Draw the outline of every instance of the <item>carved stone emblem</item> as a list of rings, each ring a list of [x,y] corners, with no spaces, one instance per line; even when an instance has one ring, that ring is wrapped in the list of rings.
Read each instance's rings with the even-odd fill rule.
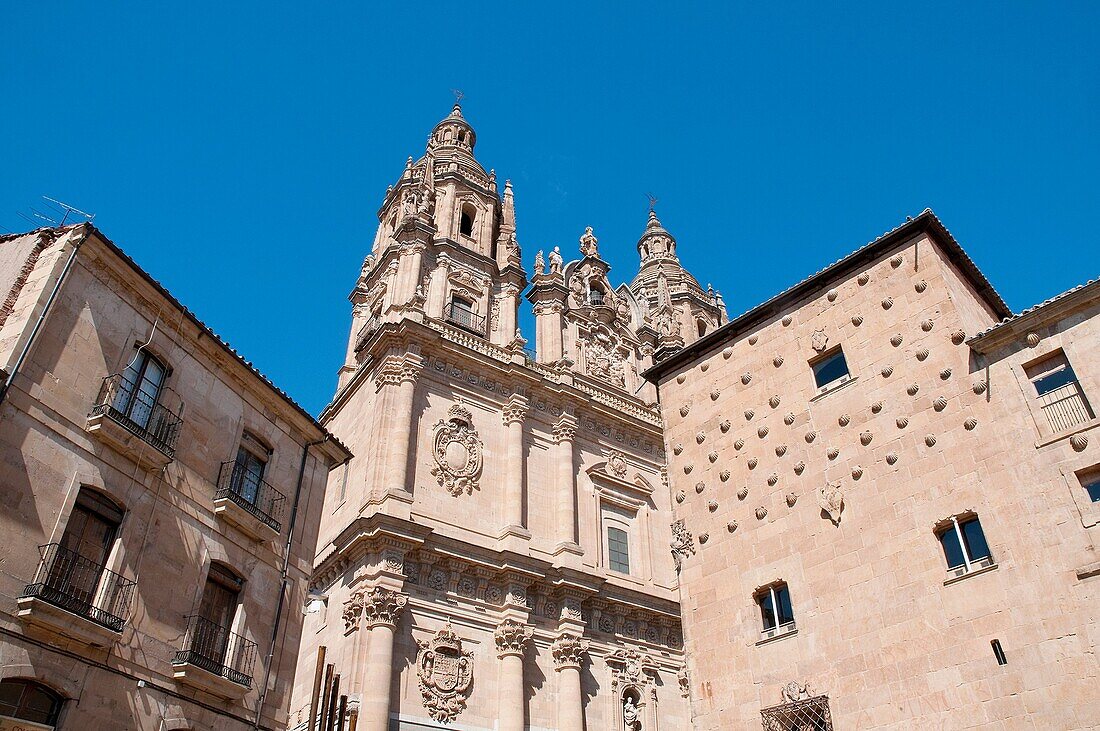
[[[425,707],[431,718],[437,721],[453,721],[465,708],[472,681],[472,651],[464,651],[460,640],[448,624],[429,640],[417,640],[419,650],[417,660],[419,687]]]
[[[691,532],[687,530],[684,519],[675,521],[671,526],[673,538],[670,544],[671,551],[674,559],[677,572],[681,569],[683,559],[690,555],[694,555],[695,549],[693,538]]]
[[[794,702],[808,698],[811,695],[807,684],[794,681],[790,681],[782,687],[782,697],[785,702]]]
[[[612,451],[609,456],[608,461],[608,469],[611,474],[620,479],[625,479],[627,474],[627,463],[623,454],[617,451]]]
[[[834,524],[839,524],[840,519],[844,504],[843,494],[838,483],[827,483],[818,490],[819,504],[821,509],[827,513]]]
[[[823,352],[826,348],[828,344],[828,337],[824,331],[825,330],[816,330],[812,333],[811,340],[812,348],[817,352]]]
[[[585,365],[586,373],[601,380],[619,387],[623,387],[625,382],[625,370],[622,356],[618,351],[616,341],[608,334],[600,330],[591,334],[583,340]]]
[[[472,426],[472,413],[459,403],[450,408],[447,421],[440,420],[435,426],[435,433],[433,454],[436,464],[431,471],[440,486],[444,487],[452,495],[457,496],[465,492],[469,494],[477,487],[483,464],[483,446],[477,432]]]

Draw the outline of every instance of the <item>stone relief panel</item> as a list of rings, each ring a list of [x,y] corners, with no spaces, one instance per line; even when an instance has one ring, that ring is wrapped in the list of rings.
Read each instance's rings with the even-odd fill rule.
[[[472,425],[472,413],[461,404],[456,404],[448,410],[448,419],[439,421],[434,428],[435,433],[433,455],[436,465],[431,471],[440,486],[444,487],[452,496],[460,496],[464,491],[467,495],[477,488],[483,465],[483,444],[476,430]]]
[[[601,329],[597,329],[581,338],[585,368],[587,374],[607,383],[622,388],[625,384],[625,368],[623,356],[619,349],[618,339],[608,331]]]
[[[463,650],[461,641],[449,624],[428,640],[416,640],[419,650],[417,660],[418,682],[425,708],[433,720],[444,722],[454,721],[465,708],[472,683],[472,651]]]

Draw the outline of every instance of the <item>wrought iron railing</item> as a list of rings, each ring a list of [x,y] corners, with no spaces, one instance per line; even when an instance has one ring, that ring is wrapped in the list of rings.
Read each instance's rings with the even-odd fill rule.
[[[284,513],[286,501],[285,495],[235,461],[228,461],[221,464],[217,491],[214,499],[227,498],[278,532],[281,532],[281,523]]]
[[[1083,396],[1078,381],[1071,381],[1040,396],[1041,408],[1048,419],[1049,424],[1053,432],[1057,433],[1090,420],[1092,417],[1088,405]]]
[[[162,394],[150,394],[138,384],[133,383],[122,374],[115,374],[105,378],[91,413],[93,417],[104,414],[169,457],[173,457],[182,422],[179,412],[171,409],[161,401]]]
[[[486,318],[478,315],[467,308],[458,306],[454,302],[447,307],[446,317],[447,321],[462,328],[479,335],[485,335],[485,328]]]
[[[36,598],[102,625],[116,632],[120,632],[128,618],[136,583],[75,552],[55,543],[40,546],[41,560],[33,583],[26,586],[21,596]]]
[[[355,350],[357,352],[363,349],[367,340],[378,328],[380,324],[380,318],[376,315],[369,318],[366,322],[360,329],[357,334]]]
[[[598,290],[590,290],[588,299],[591,306],[601,306],[605,304],[605,298],[604,293]]]
[[[189,664],[228,679],[233,682],[251,688],[252,675],[256,654],[256,644],[222,626],[198,615],[190,615],[184,643],[184,648],[176,652],[173,660],[173,664]]]

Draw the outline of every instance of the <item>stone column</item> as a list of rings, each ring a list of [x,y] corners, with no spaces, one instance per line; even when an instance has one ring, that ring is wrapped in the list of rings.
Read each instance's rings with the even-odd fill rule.
[[[537,360],[541,363],[554,363],[564,356],[563,339],[564,321],[563,317],[564,305],[556,299],[539,300],[528,296],[534,303],[534,312],[536,320],[536,342]],[[541,297],[555,298],[559,297],[564,301],[565,291],[564,286],[557,286],[556,290],[544,295],[538,291],[531,294]],[[541,278],[536,276],[536,280],[548,276],[543,274]],[[554,275],[559,281],[560,276]]]
[[[554,553],[570,550],[575,553],[582,553],[576,542],[576,478],[574,464],[574,441],[576,433],[577,421],[572,415],[563,414],[553,428],[554,441],[557,445],[555,459],[558,471],[556,485],[558,503],[557,512],[557,537],[558,543]]]
[[[393,649],[396,626],[400,615],[407,602],[407,598],[399,592],[380,587],[375,587],[363,593],[362,622],[370,631],[366,661],[366,666],[363,671],[365,680],[362,692],[357,729],[364,731],[388,731],[393,672]]]
[[[494,635],[498,656],[501,661],[498,706],[498,731],[525,731],[524,683],[524,673],[523,658],[525,648],[532,636],[532,629],[514,620],[507,619],[497,627]]]
[[[415,383],[422,369],[423,360],[418,354],[408,353],[403,359],[387,364],[382,380],[391,390],[391,406],[388,428],[381,432],[387,434],[389,442],[384,451],[387,463],[383,478],[382,491],[395,491],[410,492],[407,487],[407,476],[408,454],[413,430],[416,422],[413,414],[415,390]]]
[[[506,430],[503,471],[504,497],[505,502],[502,513],[504,524],[504,534],[517,534],[529,537],[524,525],[523,505],[524,501],[524,472],[523,421],[529,407],[527,398],[519,394],[513,394],[505,404],[502,417]]]
[[[659,717],[657,705],[658,703],[657,690],[655,686],[650,688],[649,699],[647,711],[647,722],[646,731],[659,731]]]
[[[516,336],[517,328],[517,307],[520,290],[515,284],[503,284],[500,289],[498,321],[497,326],[497,343],[504,347],[512,343]]]
[[[576,634],[560,634],[552,646],[552,654],[558,678],[558,731],[584,731],[584,718],[580,671],[590,644]]]

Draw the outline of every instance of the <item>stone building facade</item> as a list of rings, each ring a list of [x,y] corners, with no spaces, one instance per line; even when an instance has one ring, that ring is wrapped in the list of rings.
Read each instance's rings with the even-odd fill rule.
[[[633,284],[614,286],[591,228],[580,237],[578,258],[567,262],[559,247],[536,254],[530,281],[521,259],[512,186],[481,166],[473,155],[477,136],[457,105],[431,132],[424,156],[410,159],[378,210],[380,225],[352,294],[353,323],[337,393],[320,418],[357,456],[332,476],[326,499],[292,720],[307,723],[319,646],[336,667],[357,731],[454,727],[466,729],[617,729],[621,731],[686,728],[689,718],[675,572],[668,553],[671,509],[664,473],[661,421],[653,387],[640,376],[658,353],[680,347],[725,321],[719,295],[703,289],[679,264],[675,239],[652,214],[639,241],[640,269]],[[516,326],[520,296],[526,289],[537,321],[533,354]]]
[[[932,212],[928,211],[668,357],[646,374],[659,385],[675,517],[673,547],[678,564],[694,729],[950,728],[1079,729],[1100,727],[1097,654],[1100,558],[1100,433],[1094,405],[1100,394],[1100,285],[1094,282],[1015,317]]]
[[[329,469],[351,457],[312,417],[266,380],[90,224],[0,238],[0,536],[0,729],[281,729],[286,727],[306,591]]]

